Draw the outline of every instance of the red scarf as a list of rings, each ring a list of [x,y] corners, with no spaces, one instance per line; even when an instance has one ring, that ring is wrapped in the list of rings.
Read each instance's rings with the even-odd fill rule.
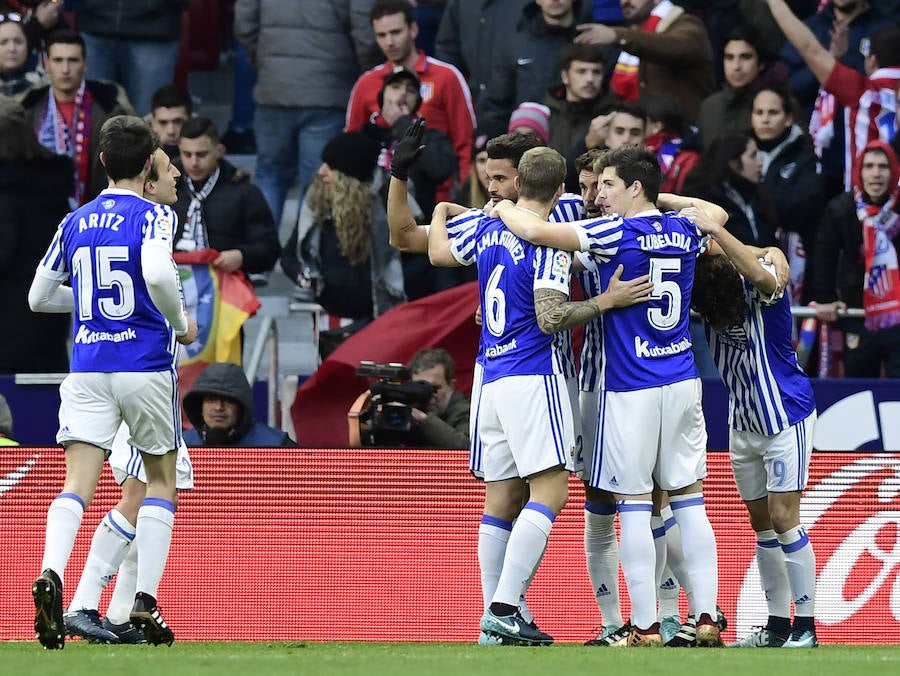
[[[900,324],[900,272],[897,252],[892,241],[900,231],[900,216],[894,209],[898,200],[898,175],[900,171],[896,157],[889,146],[879,141],[867,143],[866,149],[858,158],[855,174],[857,181],[853,189],[857,207],[857,215],[862,227],[865,270],[863,289],[863,303],[865,315],[865,325],[868,330],[874,331]],[[866,152],[872,149],[880,150],[887,156],[891,169],[890,182],[892,189],[887,201],[881,206],[866,202],[861,187],[861,164]]]
[[[639,74],[639,57],[621,50],[610,81],[610,88],[623,99],[627,101],[636,101],[640,97]],[[661,23],[673,9],[677,9],[670,0],[662,0],[653,10],[641,26],[641,31],[647,33],[656,33]]]
[[[91,119],[93,99],[91,92],[87,88],[83,80],[74,98],[74,111],[71,129],[66,123],[58,108],[52,88],[49,89],[43,110],[36,126],[36,133],[41,144],[57,154],[67,155],[74,160],[76,167],[75,183],[70,200],[74,208],[85,203],[90,178],[91,162],[90,148],[92,123]]]

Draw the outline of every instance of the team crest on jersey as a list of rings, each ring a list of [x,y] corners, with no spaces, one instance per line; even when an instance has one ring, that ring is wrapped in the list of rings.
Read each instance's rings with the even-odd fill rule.
[[[108,210],[113,208],[115,205],[115,200],[113,199],[107,199],[102,202],[101,205],[103,208]]]
[[[433,83],[427,83],[423,82],[420,86],[420,95],[423,102],[429,101],[433,96],[434,88]]]
[[[662,226],[660,222],[655,220],[652,224],[653,228],[658,232],[662,232]]]
[[[554,255],[552,267],[552,275],[566,276],[570,270],[571,262],[569,252],[557,251]]]

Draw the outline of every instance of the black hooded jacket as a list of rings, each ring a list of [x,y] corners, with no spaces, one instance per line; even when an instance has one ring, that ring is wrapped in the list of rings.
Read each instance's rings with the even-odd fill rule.
[[[296,443],[284,432],[268,426],[255,420],[253,413],[253,400],[252,391],[241,367],[232,363],[215,363],[209,365],[200,375],[184,398],[184,410],[194,429],[186,432],[184,438],[188,446],[296,447]],[[211,431],[204,422],[202,412],[204,395],[214,395],[230,398],[239,404],[241,411],[238,424],[226,432]]]

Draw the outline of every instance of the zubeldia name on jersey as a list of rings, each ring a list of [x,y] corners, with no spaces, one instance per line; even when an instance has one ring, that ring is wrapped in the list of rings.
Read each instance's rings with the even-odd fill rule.
[[[477,251],[480,255],[487,248],[491,246],[504,246],[509,252],[512,257],[515,264],[518,264],[525,256],[524,248],[521,241],[511,232],[507,230],[491,230],[483,235],[479,241],[477,247]]]
[[[642,250],[649,251],[654,251],[671,248],[677,248],[688,252],[694,250],[696,246],[692,239],[684,233],[676,231],[662,233],[639,235],[636,238]]]

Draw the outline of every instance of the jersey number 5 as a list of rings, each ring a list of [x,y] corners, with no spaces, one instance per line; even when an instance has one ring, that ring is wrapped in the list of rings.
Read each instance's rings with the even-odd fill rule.
[[[113,320],[121,320],[131,316],[135,308],[133,281],[128,272],[120,269],[113,269],[112,264],[116,262],[127,262],[129,258],[128,246],[100,246],[95,248],[81,247],[76,250],[72,258],[73,272],[77,289],[79,319],[83,321],[91,320],[95,317],[93,303],[95,290],[106,290],[115,289],[118,294],[97,299],[97,306],[102,317]]]
[[[653,285],[653,290],[649,297],[654,300],[668,299],[668,308],[650,307],[647,312],[651,325],[660,330],[668,330],[676,326],[681,314],[682,292],[680,287],[676,281],[662,279],[665,273],[679,273],[681,269],[681,260],[677,258],[651,258],[649,272],[650,280]]]

